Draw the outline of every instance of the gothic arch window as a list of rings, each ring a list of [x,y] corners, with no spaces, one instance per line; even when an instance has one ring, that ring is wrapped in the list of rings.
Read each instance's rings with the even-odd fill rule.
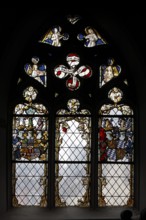
[[[135,153],[134,148],[134,126],[135,122],[134,105],[134,99],[131,94],[131,85],[126,66],[117,51],[104,32],[98,25],[87,20],[78,15],[74,16],[67,16],[57,21],[43,24],[25,52],[18,68],[19,73],[11,104],[12,114],[12,125],[11,162],[9,165],[12,172],[9,175],[12,181],[9,187],[10,203],[13,207],[26,206],[55,207],[68,207],[72,206],[85,207],[115,207],[122,206],[133,207],[135,202],[134,183],[134,157]]]

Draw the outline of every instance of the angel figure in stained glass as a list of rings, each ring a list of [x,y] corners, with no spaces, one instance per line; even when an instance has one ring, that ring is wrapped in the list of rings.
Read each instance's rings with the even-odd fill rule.
[[[32,77],[36,80],[42,84],[46,87],[47,83],[46,72],[46,65],[42,64],[41,65],[39,64],[38,66],[39,60],[39,58],[37,57],[32,57],[31,61],[32,61],[33,64],[32,65],[30,64],[25,64],[24,69],[27,74],[31,77]]]
[[[99,45],[106,44],[106,43],[101,37],[95,29],[89,26],[85,28],[85,34],[87,35],[79,34],[78,34],[77,38],[80,40],[84,40],[85,38],[85,41],[84,46],[87,47],[93,47]]]
[[[48,31],[44,37],[40,42],[52,45],[52,46],[59,47],[61,46],[61,39],[64,40],[68,40],[69,36],[67,33],[61,34],[61,32],[62,28],[60,26],[56,26],[54,27]]]

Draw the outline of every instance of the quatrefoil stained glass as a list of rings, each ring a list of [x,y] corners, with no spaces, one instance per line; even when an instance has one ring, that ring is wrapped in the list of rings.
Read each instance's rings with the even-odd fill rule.
[[[78,89],[79,89],[80,85],[80,81],[78,77],[78,76],[82,78],[87,79],[91,77],[92,75],[92,68],[87,65],[79,66],[81,67],[77,68],[80,62],[80,58],[78,54],[71,53],[67,55],[66,60],[70,68],[69,68],[64,65],[59,65],[55,67],[54,72],[55,76],[58,78],[62,79],[67,77],[68,75],[69,77],[66,81],[66,86],[69,90],[74,91]]]

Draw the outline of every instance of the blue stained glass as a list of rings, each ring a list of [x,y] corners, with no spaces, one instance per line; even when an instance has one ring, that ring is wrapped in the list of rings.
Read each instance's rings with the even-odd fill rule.
[[[28,64],[28,63],[24,65],[24,69],[26,73],[27,74],[31,77],[33,78],[42,84],[46,87],[47,85],[47,78],[46,74],[47,76],[46,70],[47,68],[45,64],[38,64],[39,62],[39,58],[37,57],[32,57],[32,59],[31,59],[33,64]]]
[[[121,72],[121,66],[118,65],[114,65],[115,62],[113,58],[109,59],[108,58],[107,65],[101,65],[99,71],[100,69],[100,75],[99,86],[101,87],[107,83],[111,80],[116,77],[118,77]]]
[[[85,31],[85,34],[80,33],[77,35],[77,39],[81,41],[84,40],[84,46],[87,47],[94,47],[100,45],[106,44],[105,40],[101,37],[99,33],[93,28],[89,26],[87,27],[86,27],[84,31]]]
[[[54,26],[53,28],[48,30],[48,31],[45,35],[39,42],[48,44],[56,47],[60,47],[62,46],[62,42],[60,41],[64,40],[68,40],[69,38],[69,34],[67,33],[62,33],[62,28],[59,26]]]

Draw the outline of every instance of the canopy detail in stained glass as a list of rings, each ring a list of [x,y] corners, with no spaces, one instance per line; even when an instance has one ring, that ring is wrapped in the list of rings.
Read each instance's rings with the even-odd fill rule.
[[[106,44],[106,42],[100,35],[95,28],[93,28],[89,26],[87,27],[86,27],[84,31],[86,33],[82,34],[84,33],[79,33],[77,37],[78,40],[83,41],[84,41],[84,46],[87,47],[94,47],[100,45]]]
[[[119,75],[121,72],[121,67],[118,65],[114,65],[114,61],[115,62],[113,58],[112,59],[108,59],[108,60],[107,64],[109,65],[101,65],[99,70],[100,72],[100,79],[99,84],[100,88],[112,79],[118,76],[119,76]]]
[[[39,58],[37,57],[32,57],[31,61],[32,61],[33,64],[28,64],[30,63],[25,64],[24,69],[25,71],[28,75],[36,80],[42,84],[46,87],[47,86],[46,67],[47,69],[46,65],[42,64],[38,64],[39,62]]]
[[[19,104],[15,107],[14,112],[14,114],[20,115],[22,114],[27,115],[25,114],[32,115],[36,114],[39,115],[43,115],[48,113],[48,112],[45,106],[44,105],[35,103],[36,104],[30,103],[26,103],[22,104]]]
[[[100,109],[99,114],[102,115],[133,115],[133,111],[130,106],[122,104],[117,105],[116,103],[116,105],[114,104],[115,105],[109,104],[104,104]]]
[[[55,47],[61,47],[62,45],[62,40],[68,40],[69,38],[69,34],[67,33],[62,33],[62,29],[61,27],[57,25],[50,29],[48,31],[39,42],[44,43],[51,45]]]
[[[66,78],[68,75],[69,77],[66,81],[66,85],[69,90],[73,91],[79,89],[80,85],[80,80],[76,77],[79,76],[82,78],[87,79],[91,77],[92,75],[92,69],[88,65],[84,65],[80,67],[77,70],[77,66],[80,62],[80,58],[79,55],[72,53],[71,53],[67,55],[66,60],[70,68],[67,67],[63,65],[59,65],[55,67],[54,72],[55,76],[60,79]]]

